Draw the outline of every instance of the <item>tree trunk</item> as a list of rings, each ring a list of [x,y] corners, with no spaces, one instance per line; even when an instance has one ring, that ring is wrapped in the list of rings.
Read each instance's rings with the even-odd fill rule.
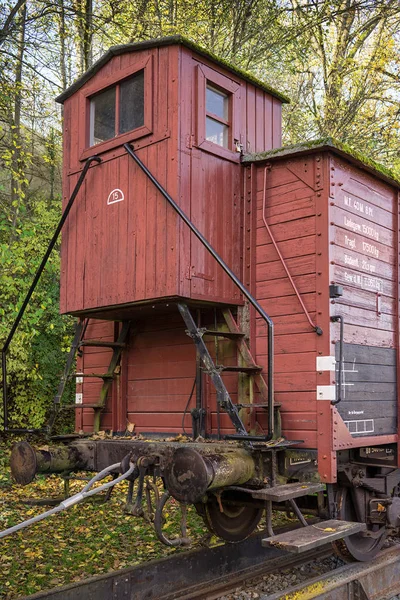
[[[15,69],[15,86],[14,109],[11,138],[12,142],[11,177],[11,203],[14,210],[13,225],[13,229],[15,228],[19,212],[20,205],[24,192],[25,185],[24,182],[22,149],[21,125],[22,87],[23,64],[25,48],[26,19],[27,11],[27,4],[25,1],[20,10],[18,41],[17,58]]]

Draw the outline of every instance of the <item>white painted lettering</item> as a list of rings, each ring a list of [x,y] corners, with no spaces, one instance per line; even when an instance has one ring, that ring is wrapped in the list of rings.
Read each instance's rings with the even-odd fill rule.
[[[374,256],[374,257],[379,258],[379,249],[374,245],[367,242],[363,241],[362,247],[363,245],[363,251]]]
[[[344,254],[344,263],[354,267],[359,267],[359,260],[358,258],[354,258],[346,254]]]
[[[355,238],[349,238],[346,234],[345,236],[345,245],[349,247],[351,249],[355,249],[356,247],[356,242]]]

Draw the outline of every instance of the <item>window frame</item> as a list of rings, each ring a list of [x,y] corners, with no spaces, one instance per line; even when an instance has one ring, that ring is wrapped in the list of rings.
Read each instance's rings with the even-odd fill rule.
[[[240,83],[202,64],[197,66],[197,114],[196,141],[195,145],[201,149],[216,155],[238,162],[240,161],[240,154],[235,147],[235,140],[240,141],[239,115],[240,93],[241,88]],[[208,85],[228,95],[229,104],[227,121],[211,113],[207,112],[206,107],[206,95],[207,85]],[[206,120],[207,116],[220,123],[228,125],[228,147],[222,146],[206,139]]]
[[[152,56],[147,56],[133,65],[101,79],[97,82],[85,89],[81,97],[81,112],[84,116],[84,138],[81,150],[80,160],[82,161],[95,154],[99,154],[113,149],[126,143],[153,133],[153,105],[152,98],[153,94],[152,83]],[[115,123],[119,123],[119,84],[140,72],[144,70],[144,125],[125,133],[119,134],[114,137],[90,146],[91,104],[91,98],[97,94],[112,87],[116,87],[116,100]]]

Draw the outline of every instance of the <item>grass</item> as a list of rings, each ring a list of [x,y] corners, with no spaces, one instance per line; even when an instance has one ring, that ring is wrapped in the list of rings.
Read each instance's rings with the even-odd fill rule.
[[[115,489],[108,504],[100,504],[92,500],[87,501],[0,540],[0,599],[9,600],[61,585],[79,581],[87,577],[108,572],[170,555],[185,550],[166,547],[157,540],[152,524],[123,513],[128,483],[122,482]],[[61,497],[63,490],[63,481],[58,476],[39,477],[30,485],[23,487],[12,482],[8,462],[12,442],[0,442],[0,531],[17,524],[49,509],[45,506],[30,506],[23,502],[28,498]],[[188,534],[193,541],[192,547],[200,547],[207,529],[191,505],[188,509]],[[180,509],[178,504],[172,498],[166,506],[164,531],[171,537],[179,532]],[[71,481],[70,494],[76,493],[85,485],[80,481]],[[211,538],[211,544],[220,543],[216,538]]]
[[[152,524],[123,513],[128,483],[122,482],[114,491],[109,502],[104,504],[89,500],[8,537],[0,540],[0,598],[6,600],[34,593],[42,590],[80,580],[84,578],[163,557],[182,550],[165,547],[157,540]],[[12,483],[8,463],[11,444],[2,442],[0,446],[0,531],[49,509],[45,506],[31,506],[24,503],[27,498],[59,497],[63,491],[63,483],[60,477],[54,476],[45,477],[40,476],[30,485],[23,487]],[[204,524],[193,508],[189,506],[188,517],[188,534],[193,540],[194,547],[198,546],[205,532]],[[165,530],[171,537],[179,531],[179,505],[172,500],[167,504]],[[70,494],[75,493],[83,487],[84,483],[71,481]]]

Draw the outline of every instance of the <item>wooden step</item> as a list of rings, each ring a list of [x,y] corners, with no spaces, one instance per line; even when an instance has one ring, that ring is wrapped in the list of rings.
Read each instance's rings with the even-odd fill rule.
[[[308,483],[296,482],[283,485],[279,485],[272,487],[252,491],[252,497],[254,498],[268,501],[281,502],[318,492],[324,490],[325,486],[323,483]]]
[[[209,331],[208,329],[203,331],[203,336],[205,335],[209,336],[218,337],[224,337],[228,339],[232,339],[234,340],[241,339],[245,337],[245,334],[242,332],[237,331],[237,332],[230,331],[210,330]]]
[[[121,342],[111,342],[96,340],[87,340],[89,341],[84,341],[80,342],[78,346],[81,347],[83,346],[88,347],[103,347],[116,348],[120,348],[124,349],[126,346],[126,344]]]
[[[301,553],[318,547],[342,538],[364,531],[366,528],[366,523],[351,522],[339,520],[327,520],[319,523],[298,529],[264,539],[262,541],[262,546],[273,546],[286,551],[294,553]]]
[[[262,371],[262,367],[257,365],[249,366],[229,366],[218,365],[216,368],[222,372],[230,372],[247,373],[251,374],[252,373],[258,373]]]

